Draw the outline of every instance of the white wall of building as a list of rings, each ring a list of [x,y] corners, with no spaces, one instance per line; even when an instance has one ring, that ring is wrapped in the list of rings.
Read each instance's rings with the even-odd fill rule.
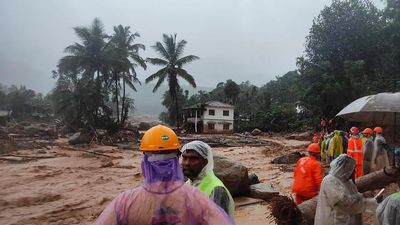
[[[223,108],[205,107],[206,111],[204,111],[203,118],[208,120],[220,120],[233,121],[234,119],[234,112],[232,108]],[[223,113],[224,109],[225,110],[229,111],[229,116],[224,116]],[[213,110],[215,111],[215,115],[209,115],[209,110]]]
[[[203,116],[203,130],[205,133],[210,132],[210,133],[215,132],[232,132],[233,130],[234,115],[234,111],[233,108],[224,108],[210,107],[206,107]],[[209,123],[215,124],[214,125],[214,130],[210,130],[209,127]],[[229,124],[229,129],[224,129],[224,124]],[[209,110],[214,110],[214,115],[210,115]],[[228,111],[229,112],[227,116],[224,116],[224,111]]]

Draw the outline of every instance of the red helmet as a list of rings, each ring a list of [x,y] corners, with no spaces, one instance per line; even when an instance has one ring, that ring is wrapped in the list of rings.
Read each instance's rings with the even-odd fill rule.
[[[377,133],[381,133],[379,134],[383,133],[383,129],[380,127],[375,127],[373,131]]]
[[[320,153],[320,148],[319,144],[315,143],[311,143],[307,148],[308,151],[314,153]]]
[[[358,135],[359,133],[359,131],[357,127],[353,127],[350,129],[350,133],[354,135]]]

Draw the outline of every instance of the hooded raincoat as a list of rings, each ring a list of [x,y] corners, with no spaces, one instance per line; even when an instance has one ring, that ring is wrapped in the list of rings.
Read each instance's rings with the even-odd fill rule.
[[[365,175],[371,172],[371,163],[373,148],[373,141],[371,137],[367,137],[369,138],[365,138],[364,141],[362,148],[363,154],[363,171],[364,175]]]
[[[328,150],[329,148],[329,156],[331,160],[335,159],[337,157],[341,154],[344,153],[343,141],[339,130],[336,130],[335,129],[333,138],[330,140]]]
[[[385,167],[389,166],[389,161],[387,152],[384,148],[384,144],[386,144],[385,138],[380,134],[376,134],[373,145],[373,149],[371,161],[371,172],[380,170],[384,168]]]
[[[207,160],[207,164],[202,170],[197,177],[193,180],[188,179],[187,183],[194,186],[198,188],[203,192],[219,206],[227,212],[231,218],[233,218],[235,206],[234,201],[229,191],[218,177],[216,177],[213,171],[214,167],[213,154],[210,146],[202,141],[193,141],[184,145],[181,149],[182,154],[185,150],[193,150],[197,152],[200,156]]]
[[[94,224],[97,225],[187,225],[213,225],[217,224],[230,225],[235,224],[228,215],[213,202],[197,189],[184,183],[183,178],[183,174],[179,164],[179,160],[176,154],[170,158],[165,159],[165,156],[149,156],[145,154],[142,164],[142,170],[144,178],[144,184],[136,188],[125,191],[117,196],[104,210]]]
[[[376,215],[378,223],[381,225],[396,225],[400,224],[400,191],[389,196],[385,199],[383,201],[378,207],[376,211]]]
[[[362,220],[361,213],[365,211],[366,207],[366,199],[363,198],[362,194],[357,191],[357,187],[351,179],[354,170],[356,166],[356,161],[345,154],[342,154],[330,163],[331,169],[328,175],[323,179],[319,195],[318,200],[314,224],[317,225],[358,225],[362,224]]]

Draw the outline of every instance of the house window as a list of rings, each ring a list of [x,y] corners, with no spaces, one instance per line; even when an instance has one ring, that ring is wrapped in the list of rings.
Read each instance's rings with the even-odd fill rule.
[[[223,124],[223,130],[229,130],[230,126],[230,124]]]
[[[214,116],[215,114],[215,110],[210,109],[209,111],[209,115],[210,115]]]
[[[223,116],[229,116],[229,110],[223,110]]]
[[[208,129],[210,130],[214,130],[215,128],[215,124],[213,123],[208,123]]]

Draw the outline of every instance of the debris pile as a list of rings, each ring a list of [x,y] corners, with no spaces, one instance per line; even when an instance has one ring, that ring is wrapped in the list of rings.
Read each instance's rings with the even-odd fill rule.
[[[2,152],[6,152],[11,151],[15,149],[28,149],[43,148],[48,149],[47,145],[48,146],[53,145],[53,141],[58,137],[57,126],[53,123],[44,123],[39,121],[35,122],[22,121],[18,123],[14,121],[15,122],[7,122],[4,126],[0,126],[0,148]]]
[[[269,219],[271,219],[279,225],[307,225],[307,223],[303,215],[296,205],[294,201],[290,198],[286,196],[279,195],[274,197],[269,201],[269,207],[271,211],[271,215],[270,215]]]
[[[188,135],[180,135],[180,139],[182,143],[186,143],[191,141],[198,140],[202,141],[208,144],[212,147],[239,147],[248,146],[253,147],[270,145],[274,143],[273,142],[266,140],[259,139],[255,137],[251,136],[251,134],[243,134],[238,133],[231,135],[216,134]]]

